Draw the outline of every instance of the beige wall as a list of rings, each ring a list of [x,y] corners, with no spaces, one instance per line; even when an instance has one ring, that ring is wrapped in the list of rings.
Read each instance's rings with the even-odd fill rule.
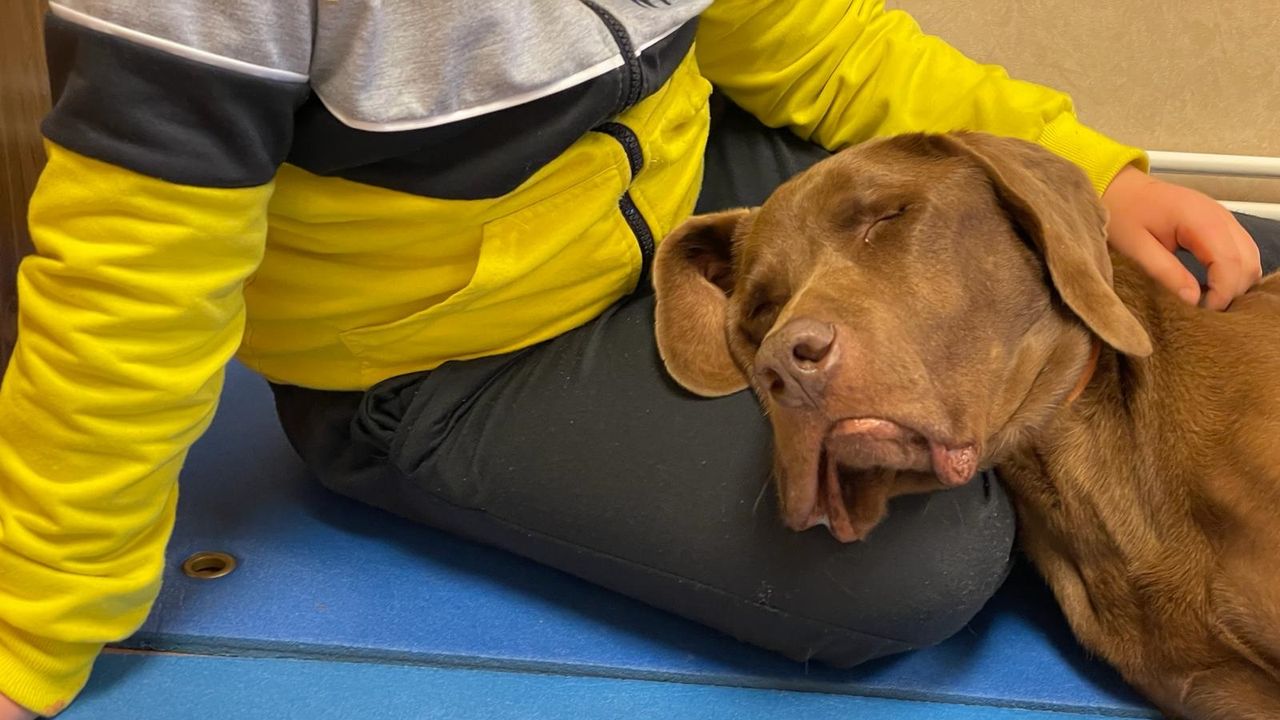
[[[1147,149],[1280,156],[1280,4],[1275,0],[1231,0],[1214,3],[1186,0],[1123,0],[1068,3],[1057,0],[982,0],[976,3],[951,0],[888,0],[888,6],[908,10],[927,32],[938,35],[974,59],[1002,65],[1016,77],[1053,86],[1072,94],[1082,120],[1118,139]],[[1179,181],[1202,188],[1223,199],[1280,202],[1280,181],[1180,177]]]

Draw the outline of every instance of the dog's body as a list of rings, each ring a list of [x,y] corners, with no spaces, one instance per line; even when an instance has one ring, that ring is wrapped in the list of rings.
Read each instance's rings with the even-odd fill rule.
[[[1187,306],[1123,258],[1108,256],[1101,207],[1080,171],[1029,143],[973,134],[905,136],[844,151],[785,184],[762,207],[693,218],[664,241],[655,263],[658,344],[672,376],[694,392],[718,396],[751,385],[773,422],[779,501],[784,521],[797,531],[824,524],[842,542],[865,538],[896,494],[937,490],[967,482],[979,466],[995,465],[1020,511],[1022,546],[1050,583],[1080,642],[1106,659],[1172,717],[1190,720],[1280,718],[1280,362],[1280,276],[1271,276],[1221,314]]]
[[[1280,718],[1280,432],[1280,276],[1273,275],[1221,314],[1189,308],[1129,263],[1116,258],[1116,292],[1152,335],[1154,354],[1138,361],[1104,351],[1093,380],[1075,403],[1054,414],[1026,443],[1001,460],[997,469],[1019,508],[1022,547],[1049,581],[1078,639],[1114,665],[1161,708],[1177,718]]]

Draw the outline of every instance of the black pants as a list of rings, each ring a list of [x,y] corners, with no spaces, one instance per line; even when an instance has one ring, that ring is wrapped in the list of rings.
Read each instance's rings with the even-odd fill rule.
[[[468,538],[512,551],[797,659],[815,659],[842,666],[941,641],[965,625],[1001,584],[1010,563],[1015,518],[1003,490],[988,474],[957,490],[895,499],[888,519],[863,544],[839,545],[820,528],[796,535],[781,526],[769,481],[771,437],[757,405],[748,392],[717,400],[695,399],[666,379],[654,346],[652,296],[643,293],[623,301],[589,324],[543,344],[509,355],[443,365],[434,371],[392,378],[363,393],[334,393],[278,385],[274,390],[284,428],[298,452],[326,486],[348,496]],[[739,109],[716,102],[699,212],[758,203],[784,180],[827,154],[784,131],[769,130]],[[1275,223],[1250,227],[1268,238],[1269,267],[1274,267],[1280,236]]]

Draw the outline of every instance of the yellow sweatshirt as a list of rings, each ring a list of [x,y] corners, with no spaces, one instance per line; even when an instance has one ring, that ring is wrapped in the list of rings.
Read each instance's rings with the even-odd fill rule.
[[[29,207],[35,253],[19,269],[19,341],[0,391],[0,692],[35,710],[56,713],[81,689],[99,648],[136,630],[157,593],[183,459],[214,413],[226,363],[235,356],[273,381],[329,389],[361,389],[398,374],[525,347],[581,325],[644,281],[654,243],[690,213],[699,190],[711,83],[768,125],[785,126],[831,150],[899,131],[981,130],[1033,140],[1080,165],[1100,192],[1119,169],[1146,157],[1080,125],[1066,96],[968,60],[880,2],[554,0],[521,10],[501,3],[460,3],[454,11],[400,4],[314,2],[68,0],[52,3],[47,32],[55,107],[44,124],[49,160]]]

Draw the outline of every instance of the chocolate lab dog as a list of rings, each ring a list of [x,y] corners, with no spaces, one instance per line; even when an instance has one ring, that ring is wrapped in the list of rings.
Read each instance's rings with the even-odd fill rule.
[[[655,262],[658,343],[668,370],[686,388],[710,397],[752,387],[773,425],[779,502],[785,524],[798,531],[822,524],[845,543],[867,537],[894,496],[965,484],[980,467],[994,466],[1015,499],[1024,549],[1049,582],[1080,642],[1109,661],[1172,718],[1280,719],[1280,276],[1272,275],[1221,314],[1187,306],[1124,258],[1107,253],[1104,212],[1083,172],[1034,145],[986,134],[906,135],[845,150],[790,180],[760,207],[694,217],[664,241]]]

